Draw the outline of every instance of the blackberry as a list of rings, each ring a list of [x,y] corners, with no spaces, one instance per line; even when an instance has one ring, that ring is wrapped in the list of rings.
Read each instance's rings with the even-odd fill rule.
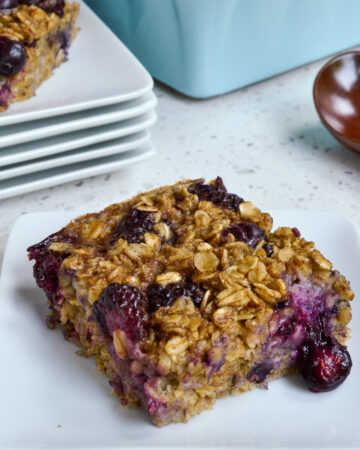
[[[30,255],[30,259],[35,259],[35,260],[43,254],[48,248],[52,242],[57,242],[66,243],[74,245],[78,242],[78,236],[68,234],[62,231],[60,231],[50,235],[42,241],[32,246],[27,249]]]
[[[53,304],[57,303],[57,292],[59,287],[59,283],[58,274],[62,261],[66,258],[67,254],[57,253],[49,251],[42,257],[37,259],[35,264],[33,268],[33,273],[36,280],[38,286],[44,290],[46,294],[49,299]]]
[[[127,284],[114,283],[107,286],[101,293],[98,300],[93,304],[92,309],[94,317],[102,332],[111,337],[114,331],[119,329],[125,332],[128,338],[133,341],[138,341],[147,337],[149,325],[149,316],[147,312],[146,303],[141,293],[137,287]]]
[[[256,246],[259,241],[264,240],[266,235],[265,231],[255,224],[250,222],[243,222],[229,227],[224,229],[222,233],[222,239],[226,240],[227,236],[231,233],[235,238],[236,241],[241,241],[247,243],[252,249]]]
[[[60,232],[52,234],[42,241],[28,248],[29,258],[36,261],[33,269],[33,273],[39,287],[43,289],[49,299],[53,304],[57,303],[58,297],[58,293],[57,293],[59,286],[58,274],[62,261],[69,255],[66,253],[54,252],[48,249],[48,248],[52,242],[61,242],[74,244],[78,241],[76,236],[72,236],[60,231]]]
[[[197,284],[190,282],[182,283],[172,283],[167,285],[153,284],[148,287],[147,298],[150,312],[153,313],[162,306],[171,306],[175,302],[177,298],[184,296],[189,297],[194,302],[195,306],[199,308],[204,294],[203,290]]]
[[[120,238],[125,240],[129,243],[138,243],[142,242],[143,235],[147,232],[152,232],[154,223],[151,216],[148,212],[135,209],[131,209],[122,221],[117,224],[116,229],[113,235],[111,243],[112,245]]]
[[[226,209],[231,209],[237,211],[239,207],[240,203],[244,202],[244,200],[235,194],[228,193],[224,185],[223,181],[221,177],[217,177],[215,181],[216,185],[204,184],[201,182],[198,183],[193,187],[189,189],[189,192],[197,195],[201,201],[209,201],[218,206],[222,207]]]

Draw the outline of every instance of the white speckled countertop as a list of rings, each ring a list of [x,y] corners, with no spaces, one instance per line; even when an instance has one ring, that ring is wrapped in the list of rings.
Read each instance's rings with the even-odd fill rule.
[[[161,85],[156,86],[155,91],[159,99],[158,111],[159,119],[153,130],[153,140],[158,150],[157,156],[134,167],[121,171],[0,201],[0,261],[3,254],[8,234],[16,218],[22,214],[37,211],[76,210],[83,206],[90,212],[98,210],[113,202],[120,201],[138,192],[185,178],[204,177],[209,180],[217,175],[222,176],[228,189],[253,202],[263,209],[288,209],[325,210],[334,211],[347,215],[360,227],[360,156],[349,151],[336,142],[319,121],[313,105],[312,94],[312,82],[323,61],[321,61],[224,96],[208,100],[193,100],[176,93]]]

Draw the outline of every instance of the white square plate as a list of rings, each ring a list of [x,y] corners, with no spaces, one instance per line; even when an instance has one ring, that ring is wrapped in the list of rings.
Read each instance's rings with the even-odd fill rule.
[[[153,110],[133,118],[118,122],[89,129],[80,130],[63,135],[59,135],[36,141],[31,141],[26,143],[4,148],[0,148],[0,168],[6,166],[52,155],[56,155],[76,149],[82,148],[133,134],[149,128],[156,122],[156,114]]]
[[[153,92],[149,92],[135,99],[107,106],[80,111],[65,115],[16,124],[4,127],[0,127],[0,148],[23,143],[61,134],[65,134],[71,132],[100,126],[132,118],[154,109],[156,105],[157,101]]]
[[[139,62],[121,42],[91,10],[87,5],[80,1],[81,5],[77,24],[81,29],[69,50],[69,60],[54,71],[54,75],[43,83],[37,91],[36,96],[26,101],[13,104],[6,112],[0,114],[0,126],[6,125],[69,113],[130,100],[140,96],[151,90],[154,84],[151,77]]]
[[[87,161],[84,161],[53,168],[0,181],[0,199],[14,196],[70,182],[76,180],[115,171],[140,162],[152,156],[156,153],[151,141],[133,150],[129,150],[124,153],[101,157]]]
[[[214,410],[204,412],[186,424],[175,424],[159,429],[151,425],[145,413],[140,410],[123,408],[118,400],[112,396],[105,377],[97,373],[93,360],[81,358],[75,355],[75,346],[64,341],[61,332],[48,330],[43,322],[47,311],[46,299],[37,287],[32,277],[32,264],[26,260],[26,248],[65,225],[76,214],[67,212],[29,214],[21,217],[14,225],[5,254],[0,283],[0,356],[2,363],[0,374],[1,393],[0,414],[0,449],[8,450],[54,449],[113,449],[117,448],[139,450],[167,448],[174,449],[220,448],[225,449],[331,449],[360,448],[359,418],[360,414],[360,279],[359,275],[360,259],[359,235],[350,220],[332,213],[289,211],[273,211],[276,225],[297,226],[306,238],[314,240],[317,246],[351,282],[356,296],[353,306],[353,334],[349,347],[353,360],[352,373],[343,385],[333,392],[315,395],[304,387],[299,377],[290,377],[272,382],[267,391],[259,390],[217,401]]]
[[[10,165],[11,166],[0,167],[0,181],[28,174],[32,174],[49,169],[91,160],[111,155],[116,155],[133,150],[142,146],[150,140],[150,134],[147,130],[134,134],[102,143],[95,144],[95,145],[59,154],[37,159],[23,163]]]

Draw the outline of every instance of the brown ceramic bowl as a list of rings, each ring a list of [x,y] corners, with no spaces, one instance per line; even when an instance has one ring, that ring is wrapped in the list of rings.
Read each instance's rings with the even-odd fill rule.
[[[313,92],[314,100],[316,108],[322,122],[339,142],[354,151],[360,153],[360,51],[350,51],[334,57],[324,65],[317,75],[314,83]]]

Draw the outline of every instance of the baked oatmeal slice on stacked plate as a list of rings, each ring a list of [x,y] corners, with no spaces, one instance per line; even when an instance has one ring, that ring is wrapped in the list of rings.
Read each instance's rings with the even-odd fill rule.
[[[51,311],[48,321],[50,328],[60,324],[66,338],[78,343],[84,356],[95,355],[98,369],[109,377],[111,385],[124,406],[144,406],[157,426],[184,421],[213,405],[216,398],[265,386],[270,380],[295,371],[300,372],[310,390],[318,392],[334,389],[345,380],[351,368],[350,356],[344,344],[349,334],[347,326],[351,317],[350,301],[354,297],[348,282],[313,245],[301,237],[298,229],[285,227],[272,231],[272,217],[236,195],[228,193],[221,178],[206,184],[201,180],[189,180],[141,194],[128,201],[110,206],[100,213],[79,217],[63,229],[28,249],[30,259],[35,260],[34,275],[37,283],[47,294]]]

